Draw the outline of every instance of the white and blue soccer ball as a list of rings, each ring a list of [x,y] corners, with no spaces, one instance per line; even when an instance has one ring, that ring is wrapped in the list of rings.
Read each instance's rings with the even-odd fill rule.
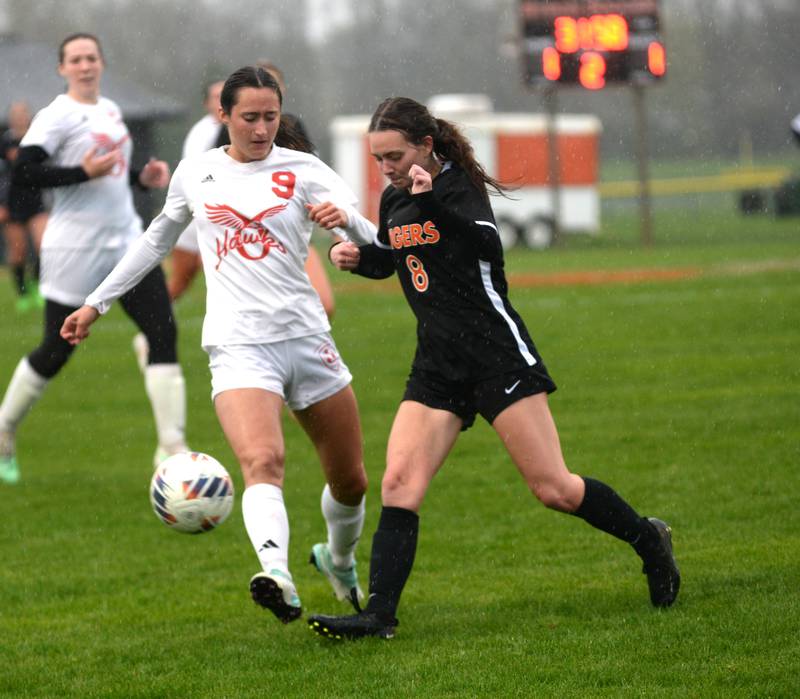
[[[232,511],[234,502],[234,490],[231,478],[224,466],[207,454],[196,452],[184,452],[167,457],[155,470],[150,485],[150,500],[157,517],[173,530],[186,533],[201,533],[209,531],[222,524]]]

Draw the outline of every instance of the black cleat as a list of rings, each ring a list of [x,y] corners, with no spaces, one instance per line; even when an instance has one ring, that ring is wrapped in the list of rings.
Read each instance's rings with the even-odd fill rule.
[[[386,639],[394,638],[395,629],[399,622],[395,618],[385,621],[376,614],[369,612],[362,612],[356,615],[342,616],[333,616],[315,615],[308,618],[309,628],[320,636],[336,640],[355,639],[366,637],[376,637]]]
[[[653,606],[663,608],[671,606],[677,597],[681,581],[680,572],[673,556],[671,528],[662,520],[652,517],[648,519],[658,533],[661,545],[656,553],[651,556],[644,562],[643,571],[647,576],[651,601]]]
[[[302,612],[300,601],[293,583],[285,573],[273,569],[269,574],[265,572],[260,572],[253,576],[250,582],[250,588],[251,596],[255,603],[273,612],[282,623],[287,624],[299,618]]]

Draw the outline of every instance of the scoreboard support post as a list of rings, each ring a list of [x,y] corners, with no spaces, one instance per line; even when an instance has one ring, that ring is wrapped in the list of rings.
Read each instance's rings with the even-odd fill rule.
[[[552,220],[552,245],[558,245],[560,241],[561,197],[560,168],[557,127],[556,123],[558,108],[557,90],[555,86],[547,86],[544,91],[547,120],[548,181],[551,200]]]
[[[641,244],[650,248],[654,242],[651,194],[650,190],[648,137],[649,133],[647,117],[647,112],[644,86],[635,83],[632,87],[636,125],[636,141],[637,169],[639,184],[639,211]]]

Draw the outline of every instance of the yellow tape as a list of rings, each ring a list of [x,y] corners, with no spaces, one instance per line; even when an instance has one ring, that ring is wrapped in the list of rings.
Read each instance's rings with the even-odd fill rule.
[[[776,186],[790,175],[790,171],[786,169],[776,169],[772,170],[743,170],[720,175],[655,179],[650,181],[650,191],[653,196],[660,196],[709,192],[720,192]],[[601,196],[609,198],[636,197],[639,193],[640,186],[637,180],[602,182],[597,187]]]

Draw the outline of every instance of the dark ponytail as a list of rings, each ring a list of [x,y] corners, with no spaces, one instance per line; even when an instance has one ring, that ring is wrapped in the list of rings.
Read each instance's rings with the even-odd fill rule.
[[[230,115],[238,99],[239,90],[246,87],[263,88],[268,88],[275,91],[281,105],[283,97],[279,84],[269,72],[260,67],[254,66],[247,66],[237,70],[228,77],[223,87],[220,98],[220,104],[224,112]],[[279,146],[310,153],[314,151],[314,147],[306,135],[297,127],[295,118],[281,114],[280,124],[275,138],[274,143]]]
[[[425,106],[412,99],[403,97],[393,97],[383,101],[374,112],[367,131],[371,132],[392,130],[401,132],[409,143],[419,146],[427,135],[433,138],[433,152],[441,160],[452,161],[461,167],[478,190],[488,197],[488,188],[493,189],[495,193],[503,195],[510,188],[489,175],[480,163],[476,160],[472,146],[456,125],[446,120],[433,117]]]
[[[299,151],[310,153],[314,153],[316,149],[299,120],[293,115],[282,114],[279,128],[274,142],[279,146]]]

